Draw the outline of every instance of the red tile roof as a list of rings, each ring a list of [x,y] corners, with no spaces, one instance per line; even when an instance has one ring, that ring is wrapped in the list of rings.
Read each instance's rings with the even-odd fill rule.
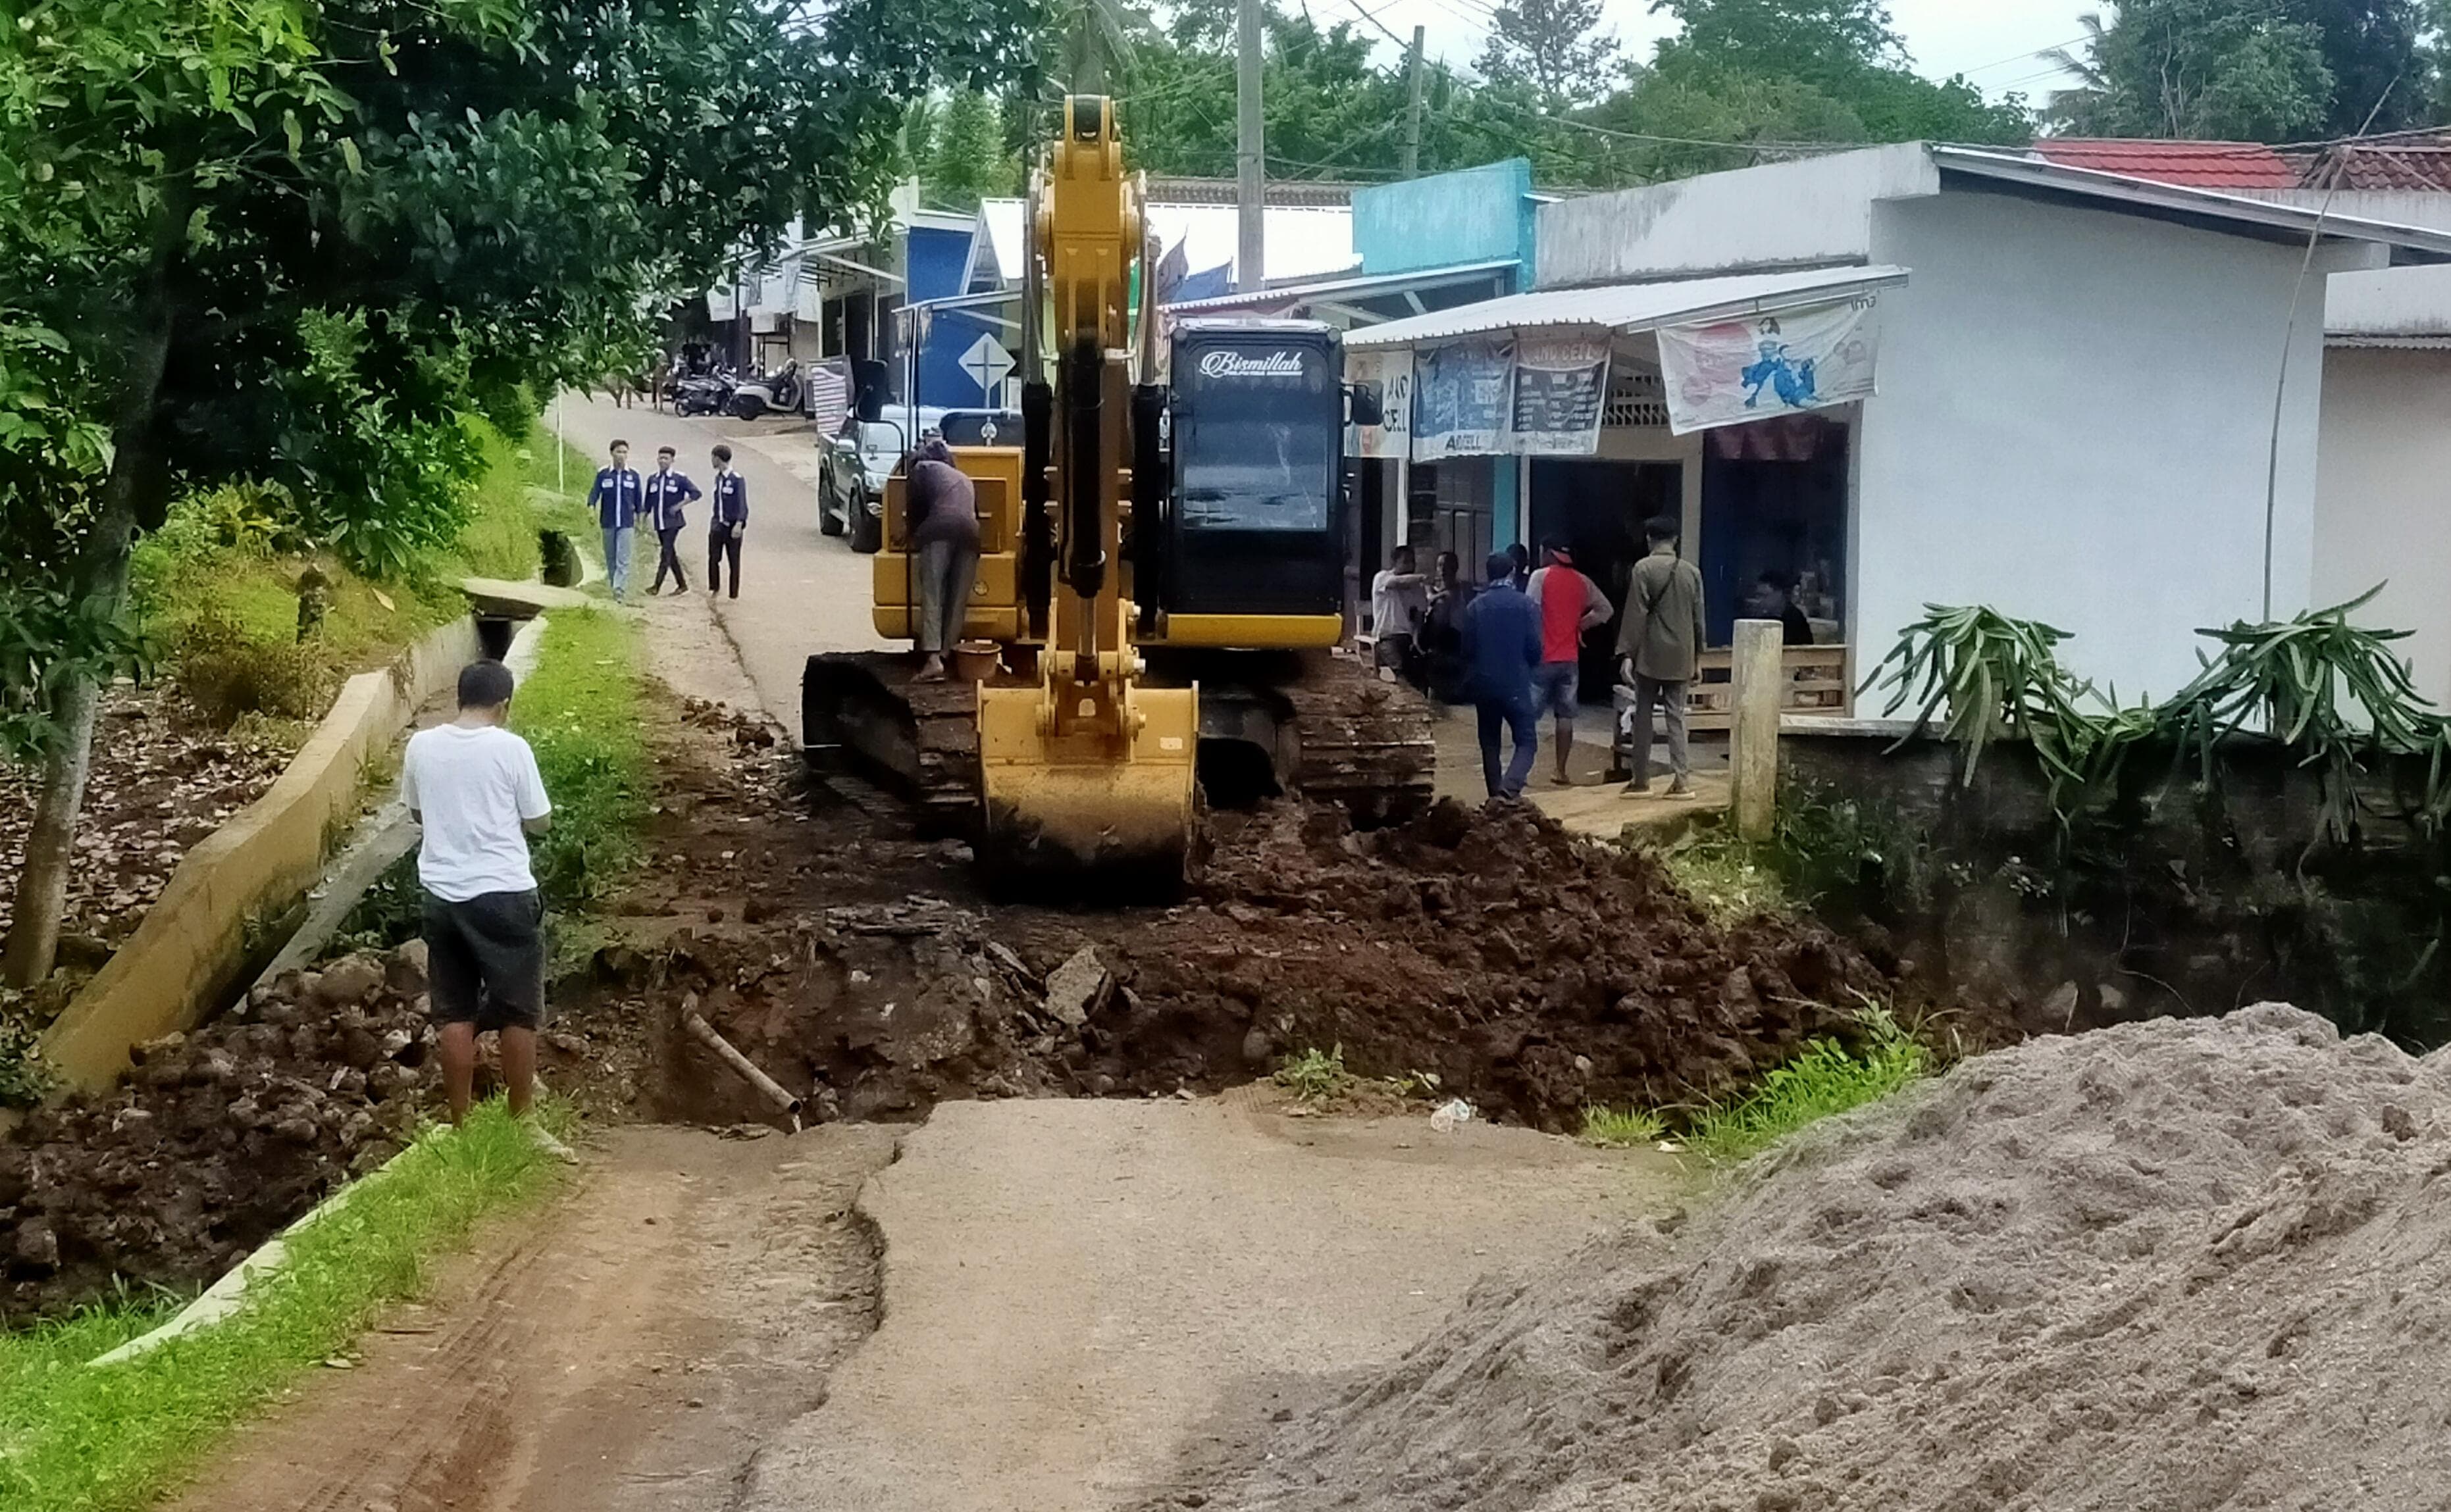
[[[2301,184],[2299,171],[2271,146],[2250,143],[2064,138],[2036,140],[2031,150],[2044,160],[2064,166],[2113,173],[2167,184],[2208,189],[2295,188]]]
[[[2306,187],[2366,190],[2438,192],[2451,190],[2451,142],[2433,140],[2338,146],[2317,154],[2298,156],[2297,161]]]

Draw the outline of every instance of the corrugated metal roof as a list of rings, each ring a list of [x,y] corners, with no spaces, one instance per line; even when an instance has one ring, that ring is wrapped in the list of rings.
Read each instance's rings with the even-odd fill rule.
[[[1892,266],[1853,266],[1815,270],[1667,281],[1536,291],[1486,300],[1367,327],[1349,334],[1345,344],[1355,348],[1410,345],[1510,330],[1572,329],[1631,333],[1698,320],[1792,307],[1855,291],[1902,284],[1909,279],[1907,269]]]
[[[2047,161],[2066,166],[2117,174],[2170,184],[2215,189],[2298,187],[2300,183],[2299,169],[2269,145],[2252,143],[2072,138],[2045,138],[2032,143],[2031,152]]]

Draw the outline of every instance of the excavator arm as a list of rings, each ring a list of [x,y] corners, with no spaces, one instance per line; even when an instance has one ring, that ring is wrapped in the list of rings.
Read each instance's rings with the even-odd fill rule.
[[[1131,598],[1125,551],[1127,500],[1140,528],[1149,529],[1161,493],[1153,477],[1133,478],[1133,462],[1147,472],[1158,453],[1152,436],[1136,436],[1163,411],[1152,388],[1132,385],[1132,274],[1145,249],[1140,184],[1125,174],[1112,101],[1078,95],[1065,101],[1063,133],[1032,183],[1025,285],[1025,459],[1026,533],[1034,537],[1048,616],[1037,687],[979,688],[978,730],[984,808],[980,859],[992,876],[1024,881],[1056,878],[1126,891],[1181,885],[1194,837],[1198,689],[1147,688],[1134,637],[1146,615]],[[1043,391],[1043,339],[1056,355],[1053,393]],[[1143,351],[1149,351],[1153,302],[1143,288]]]

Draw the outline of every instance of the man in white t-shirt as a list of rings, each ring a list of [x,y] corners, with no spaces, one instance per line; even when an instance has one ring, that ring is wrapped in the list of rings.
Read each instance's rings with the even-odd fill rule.
[[[1415,552],[1410,545],[1399,545],[1392,550],[1388,567],[1376,574],[1372,583],[1372,628],[1376,666],[1408,676],[1413,665],[1417,637],[1427,615],[1430,600],[1428,579],[1418,572]]]
[[[537,1035],[542,1024],[545,957],[540,897],[530,864],[527,838],[547,830],[551,808],[533,752],[525,741],[503,727],[514,688],[510,671],[499,662],[481,661],[463,669],[459,680],[457,720],[418,733],[407,743],[401,787],[412,818],[422,824],[418,871],[426,895],[422,934],[428,948],[430,1017],[437,1026],[452,1122],[461,1123],[471,1099],[479,1033],[497,1032],[510,1111],[516,1117],[528,1114],[533,1093]]]

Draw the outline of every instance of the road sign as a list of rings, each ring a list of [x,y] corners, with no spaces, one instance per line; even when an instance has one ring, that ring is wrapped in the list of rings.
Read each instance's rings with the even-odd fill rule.
[[[991,335],[983,335],[961,357],[960,365],[979,385],[986,404],[991,406],[997,403],[1002,384],[1015,367],[1013,359]]]

